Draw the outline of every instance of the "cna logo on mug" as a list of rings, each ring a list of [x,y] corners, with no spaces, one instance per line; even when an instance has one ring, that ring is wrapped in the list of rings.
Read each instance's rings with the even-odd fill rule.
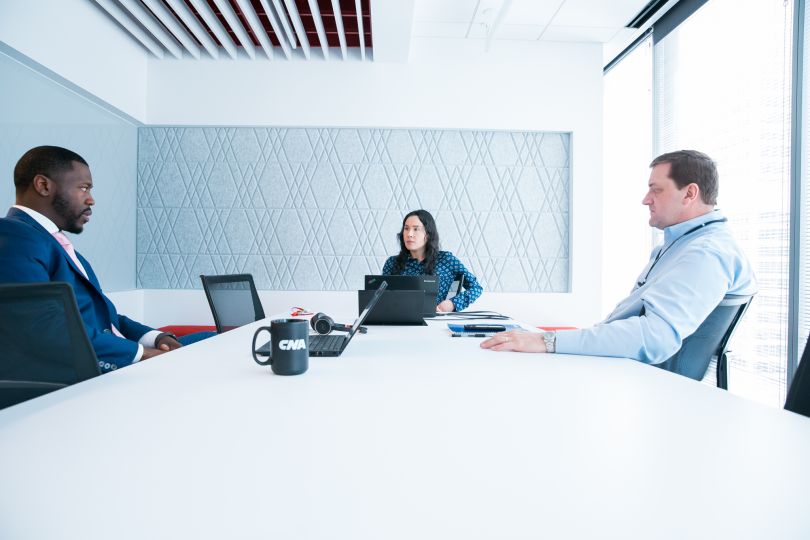
[[[305,343],[303,339],[296,339],[292,340],[280,340],[279,345],[280,350],[298,350],[303,349],[306,347]]]

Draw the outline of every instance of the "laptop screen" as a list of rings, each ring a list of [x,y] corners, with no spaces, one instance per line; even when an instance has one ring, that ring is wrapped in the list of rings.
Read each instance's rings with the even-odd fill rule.
[[[376,291],[374,295],[365,308],[360,314],[353,324],[348,336],[350,340],[357,330],[362,324],[369,313],[377,303],[382,296],[383,291],[387,288],[388,284],[387,281],[382,281]]]

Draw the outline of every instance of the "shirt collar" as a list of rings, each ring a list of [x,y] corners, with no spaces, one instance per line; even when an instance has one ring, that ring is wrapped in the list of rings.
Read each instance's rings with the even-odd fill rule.
[[[49,218],[38,212],[30,208],[19,205],[13,205],[14,208],[24,212],[37,222],[41,226],[46,229],[49,234],[53,234],[59,232],[59,228]]]
[[[725,219],[725,216],[718,210],[714,210],[697,217],[671,226],[664,229],[664,243],[669,244],[693,229],[710,221]]]

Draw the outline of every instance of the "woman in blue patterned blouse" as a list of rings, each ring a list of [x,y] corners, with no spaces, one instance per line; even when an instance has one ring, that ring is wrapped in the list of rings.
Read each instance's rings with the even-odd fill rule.
[[[382,275],[438,275],[439,284],[436,302],[438,312],[460,311],[466,308],[480,296],[483,290],[476,278],[450,251],[439,251],[439,236],[434,219],[430,213],[424,210],[414,210],[404,217],[402,229],[398,236],[401,248],[400,253],[387,259],[382,270]],[[464,275],[464,290],[450,300],[446,299],[456,274]]]

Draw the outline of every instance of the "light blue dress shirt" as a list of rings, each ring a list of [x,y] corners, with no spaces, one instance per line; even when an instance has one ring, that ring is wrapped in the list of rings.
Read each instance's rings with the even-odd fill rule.
[[[714,210],[704,215],[664,229],[664,243],[653,250],[649,262],[639,276],[629,296],[619,303],[610,315],[602,322],[590,328],[557,332],[556,352],[561,353],[633,358],[649,364],[663,363],[680,349],[683,340],[694,332],[719,303],[726,294],[754,294],[757,289],[755,278],[749,262],[735,241],[726,222],[720,211]]]

